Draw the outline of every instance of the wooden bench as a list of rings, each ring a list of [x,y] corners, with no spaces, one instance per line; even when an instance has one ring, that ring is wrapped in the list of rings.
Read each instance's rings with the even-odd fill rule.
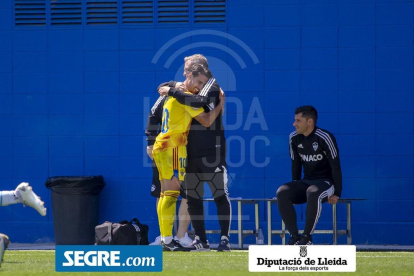
[[[239,248],[243,249],[243,240],[246,236],[253,235],[257,237],[260,223],[259,208],[259,202],[267,202],[267,218],[268,240],[268,244],[271,245],[272,235],[279,235],[282,239],[282,244],[286,245],[286,234],[289,234],[285,227],[284,223],[282,220],[281,230],[272,230],[272,212],[271,207],[273,203],[277,203],[277,198],[257,198],[253,199],[235,198],[230,198],[230,201],[234,201],[237,202],[238,208],[237,216],[238,226],[237,230],[231,230],[230,234],[238,234],[238,242]],[[366,199],[358,198],[351,198],[347,199],[339,199],[337,203],[332,205],[333,230],[315,230],[312,234],[333,234],[333,244],[336,245],[338,236],[347,235],[347,244],[352,244],[351,217],[351,203],[355,201],[361,201]],[[255,230],[244,230],[242,225],[243,219],[243,205],[248,204],[255,204]],[[343,204],[347,204],[347,225],[346,229],[337,229],[337,204]],[[220,234],[221,230],[206,230],[206,234]],[[213,199],[203,199],[208,202],[215,200]],[[301,234],[304,231],[300,231]]]

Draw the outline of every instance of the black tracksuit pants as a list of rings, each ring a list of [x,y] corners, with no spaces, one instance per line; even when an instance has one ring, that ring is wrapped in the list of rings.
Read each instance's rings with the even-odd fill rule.
[[[312,234],[316,226],[322,210],[322,203],[326,202],[329,197],[334,193],[334,188],[331,180],[327,179],[315,180],[309,180],[303,179],[297,181],[289,182],[283,185],[277,190],[278,208],[281,216],[290,234],[298,234],[297,219],[296,212],[294,208],[294,204],[300,204],[307,203],[305,228],[303,234],[308,235]]]
[[[206,242],[205,223],[203,200],[204,192],[204,183],[208,184],[211,190],[217,209],[218,218],[221,230],[221,235],[224,236],[229,237],[231,214],[231,206],[228,194],[228,186],[227,169],[225,161],[225,157],[220,157],[212,156],[210,157],[201,157],[188,159],[188,164],[186,170],[185,186],[187,191],[188,211],[195,231],[195,235],[199,236],[201,241]]]

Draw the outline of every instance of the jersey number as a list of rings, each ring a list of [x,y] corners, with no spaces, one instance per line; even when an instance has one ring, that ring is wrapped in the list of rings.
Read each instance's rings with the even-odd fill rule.
[[[180,162],[180,166],[181,164],[180,168],[184,168],[186,164],[186,158],[179,158]]]
[[[166,133],[169,129],[168,123],[169,117],[169,112],[167,108],[165,108],[163,113],[162,126],[161,132],[164,133]]]

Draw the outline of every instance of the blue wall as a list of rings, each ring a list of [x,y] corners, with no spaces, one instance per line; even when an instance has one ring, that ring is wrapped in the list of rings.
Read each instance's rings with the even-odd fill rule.
[[[413,148],[413,18],[414,8],[413,1],[371,0],[358,1],[340,0],[313,1],[297,0],[256,0],[253,6],[250,1],[227,0],[226,24],[146,24],[86,25],[84,9],[80,26],[52,26],[48,15],[45,26],[14,26],[14,0],[0,1],[0,190],[12,190],[20,181],[29,181],[50,210],[46,217],[39,216],[34,210],[17,205],[0,209],[0,232],[6,232],[14,242],[53,241],[53,225],[49,191],[43,186],[47,177],[58,175],[104,175],[107,185],[101,195],[100,219],[115,221],[137,216],[151,226],[151,239],[158,235],[154,198],[150,197],[151,170],[146,156],[144,132],[148,110],[157,97],[155,90],[158,83],[175,78],[181,79],[183,57],[200,52],[209,58],[212,70],[227,93],[227,135],[229,142],[229,171],[232,175],[230,191],[232,197],[273,197],[277,188],[290,179],[290,161],[288,151],[288,135],[292,130],[294,107],[306,104],[313,104],[320,112],[319,126],[336,134],[340,150],[344,180],[343,197],[367,198],[353,205],[353,231],[355,244],[414,244],[414,237],[411,233],[414,227]],[[162,46],[174,37],[196,30],[209,30],[216,33],[186,35],[166,49],[154,64],[153,59]],[[331,225],[331,208],[325,204],[318,230]],[[274,228],[280,225],[280,217],[275,206],[273,212]],[[339,206],[340,226],[345,226],[345,209]],[[300,224],[303,228],[305,206],[298,206]],[[314,242],[331,242],[331,237],[317,235]],[[165,64],[177,50],[183,50],[167,68]],[[207,226],[218,228],[216,218],[207,219]],[[216,213],[212,203],[206,210],[207,215]],[[246,208],[245,214],[252,218],[253,210]],[[261,216],[264,222],[267,214],[262,207]],[[260,166],[267,158],[271,161],[267,166]],[[253,227],[252,219],[244,227]],[[272,241],[279,243],[281,239],[275,236]]]

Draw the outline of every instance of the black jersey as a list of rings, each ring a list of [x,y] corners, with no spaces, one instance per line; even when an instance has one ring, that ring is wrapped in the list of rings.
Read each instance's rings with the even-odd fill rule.
[[[210,127],[203,127],[197,120],[193,119],[188,136],[187,153],[188,158],[204,157],[211,156],[225,156],[226,152],[226,145],[223,125],[222,122],[222,114],[220,114]],[[199,93],[195,95],[189,94],[175,88],[176,82],[172,81],[160,85],[159,87],[163,86],[167,86],[171,87],[168,95],[174,97],[180,103],[196,108],[202,107],[206,113],[214,109],[219,102],[220,87],[214,78],[211,78]],[[161,124],[162,114],[162,108],[165,97],[161,96],[151,110],[148,120],[146,132],[148,145],[152,145],[159,131],[159,128],[157,124]]]
[[[303,165],[304,178],[309,180],[324,179],[329,179],[333,181],[335,190],[334,195],[341,196],[342,188],[342,176],[340,163],[339,152],[335,137],[328,131],[316,127],[308,137],[301,134],[296,134],[296,132],[292,132],[289,137],[290,154],[292,162],[292,180],[301,180],[301,175],[302,167]]]
[[[168,97],[162,96],[160,96],[152,107],[148,116],[148,120],[146,130],[145,128],[145,133],[147,137],[148,146],[154,145],[156,137],[161,131],[162,117],[163,107],[165,100]]]

